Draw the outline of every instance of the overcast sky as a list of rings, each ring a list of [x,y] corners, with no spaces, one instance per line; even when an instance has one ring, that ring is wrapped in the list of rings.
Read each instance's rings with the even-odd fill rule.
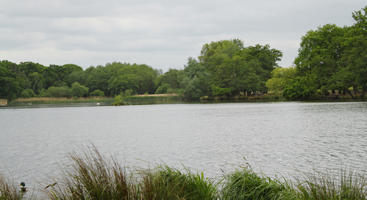
[[[74,63],[86,68],[92,65],[96,66],[115,61],[146,64],[158,69],[181,68],[186,64],[188,57],[197,57],[203,44],[213,41],[237,38],[242,40],[246,46],[257,44],[267,44],[283,52],[283,59],[279,64],[286,67],[292,65],[293,61],[296,56],[301,37],[309,30],[328,23],[332,23],[341,26],[353,24],[352,12],[358,10],[367,5],[366,0],[183,0],[179,1],[171,0],[41,0],[0,0],[0,60],[9,60],[14,62],[29,61],[37,62],[44,65]]]

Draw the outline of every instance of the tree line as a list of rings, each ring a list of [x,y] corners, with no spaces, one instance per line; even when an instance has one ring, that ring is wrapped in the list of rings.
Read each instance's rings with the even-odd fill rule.
[[[288,99],[295,100],[301,100],[329,96],[348,95],[352,98],[364,98],[367,88],[367,6],[359,11],[353,12],[352,16],[355,21],[353,25],[341,27],[333,24],[327,24],[318,28],[319,29],[309,31],[302,39],[300,46],[298,55],[295,60],[295,68],[276,69],[273,73],[272,77],[267,83],[268,88],[276,93],[280,94]]]
[[[353,98],[364,97],[367,89],[367,7],[352,13],[355,23],[350,26],[340,27],[332,24],[328,24],[308,32],[302,39],[297,57],[294,62],[295,66],[287,68],[282,68],[276,63],[281,60],[282,52],[267,45],[257,45],[245,47],[242,41],[238,39],[216,41],[203,45],[200,54],[197,58],[189,58],[183,70],[171,69],[164,73],[147,65],[114,62],[98,66],[92,66],[84,70],[79,66],[73,64],[44,66],[40,64],[31,62],[22,62],[18,64],[4,60],[0,62],[0,97],[10,100],[20,97],[74,97],[130,95],[134,94],[173,93],[181,94],[186,100],[197,100],[201,98],[233,98],[238,96],[267,95],[282,96],[291,100],[300,100],[339,95],[348,95]]]

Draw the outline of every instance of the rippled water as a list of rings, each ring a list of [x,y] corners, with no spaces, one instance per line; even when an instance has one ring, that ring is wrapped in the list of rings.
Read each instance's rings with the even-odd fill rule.
[[[12,108],[0,109],[0,172],[19,181],[24,181],[36,185],[50,183],[50,177],[55,177],[60,170],[60,164],[67,163],[67,154],[79,150],[82,145],[94,144],[101,152],[115,157],[127,166],[150,167],[163,163],[178,167],[186,166],[194,170],[202,170],[209,176],[213,177],[248,163],[257,171],[261,171],[270,176],[278,175],[295,176],[314,169],[321,171],[349,168],[367,174],[367,102],[345,103],[293,103],[250,103],[154,105],[111,107],[65,107],[43,108]]]

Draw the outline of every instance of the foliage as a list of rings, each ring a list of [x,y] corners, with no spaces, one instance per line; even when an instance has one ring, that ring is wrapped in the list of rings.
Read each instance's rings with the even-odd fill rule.
[[[21,93],[21,95],[20,96],[24,98],[28,98],[36,96],[32,89],[24,89]]]
[[[162,84],[156,89],[155,94],[164,94],[168,93],[168,90],[171,89],[170,85],[167,83],[163,83],[165,84]]]
[[[257,92],[264,93],[266,92],[265,81],[270,78],[271,71],[277,66],[277,61],[279,61],[282,54],[279,50],[271,49],[269,45],[263,46],[259,45],[244,47],[242,41],[235,39],[233,40],[226,40],[205,44],[202,49],[199,58],[200,62],[208,72],[210,87],[214,96],[219,95],[233,96],[241,93],[252,94],[256,94]]]
[[[91,95],[89,96],[96,96],[101,97],[105,96],[104,92],[98,89],[96,90],[95,90],[89,94]]]
[[[289,84],[286,85],[283,92],[283,96],[289,100],[303,100],[312,98],[316,93],[317,91],[315,84],[313,79],[309,77],[296,77],[295,79],[291,80]]]
[[[271,78],[266,81],[266,86],[268,90],[269,93],[281,96],[283,95],[283,92],[286,86],[291,84],[291,81],[295,78],[296,74],[296,68],[292,67],[288,68],[276,68],[272,71],[271,76]]]
[[[347,27],[339,27],[335,25],[328,24],[318,28],[317,30],[309,31],[302,39],[298,57],[294,60],[300,76],[313,78],[316,90],[320,90],[322,95],[329,95],[329,90],[333,91],[337,90],[340,93],[347,93],[354,99],[359,93],[363,96],[367,90],[367,42],[367,7],[352,14],[355,21],[354,25]],[[353,87],[353,93],[348,89]]]
[[[66,86],[57,87],[53,86],[49,87],[45,92],[45,96],[48,97],[72,97],[72,90]]]
[[[112,105],[117,106],[126,105],[126,102],[124,100],[122,95],[118,95],[114,97],[114,103],[113,101]]]
[[[74,97],[84,97],[88,95],[89,88],[88,90],[88,88],[84,86],[79,84],[78,82],[74,82],[72,85],[71,90],[73,98]]]

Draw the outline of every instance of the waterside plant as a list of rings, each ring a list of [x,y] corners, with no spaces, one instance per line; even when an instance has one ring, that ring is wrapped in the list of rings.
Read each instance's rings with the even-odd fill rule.
[[[340,177],[320,173],[306,176],[302,180],[290,181],[283,178],[272,178],[257,174],[249,167],[240,168],[230,173],[224,175],[222,179],[216,180],[206,178],[203,173],[194,173],[188,169],[180,170],[164,165],[149,169],[131,169],[122,167],[114,158],[108,159],[99,153],[94,146],[81,154],[74,153],[70,155],[71,165],[65,168],[62,176],[54,183],[47,186],[44,190],[50,200],[113,200],[117,199],[128,200],[367,200],[367,180],[365,176],[355,173],[347,173],[347,170],[341,170]],[[0,200],[7,200],[22,199],[21,193],[4,178],[0,178]]]

